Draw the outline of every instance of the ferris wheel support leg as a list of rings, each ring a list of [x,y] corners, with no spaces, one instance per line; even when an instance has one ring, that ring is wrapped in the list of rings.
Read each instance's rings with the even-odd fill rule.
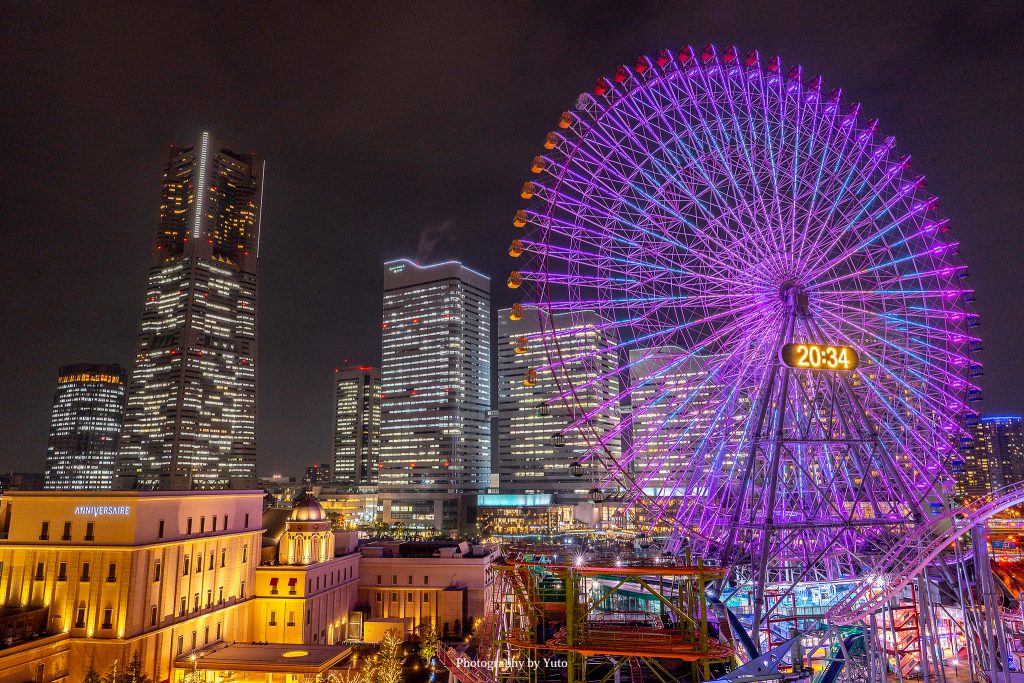
[[[849,376],[840,376],[840,382],[848,398],[855,409],[854,413],[862,434],[872,439],[874,443],[868,454],[870,459],[888,456],[888,452],[875,431],[866,419],[864,409],[851,384]],[[914,495],[903,478],[898,463],[890,461],[886,469],[890,470],[896,483],[908,504],[913,506],[913,513],[917,522],[924,518],[924,512],[918,496]],[[807,316],[806,325],[821,339],[826,339],[822,331],[813,317]]]
[[[752,438],[744,471],[740,486],[740,491],[746,491],[750,485],[757,453],[758,442],[771,401],[777,373],[781,364],[777,354],[790,335],[795,315],[790,314],[781,328],[771,356],[772,361],[766,383],[759,398],[758,415],[752,433]],[[726,540],[721,559],[722,565],[731,566],[731,555],[737,539],[739,521],[743,511],[743,499],[742,494],[737,501],[730,516]],[[759,652],[760,646],[755,636],[752,641]],[[756,636],[757,627],[755,619],[754,631]]]
[[[758,644],[761,617],[764,605],[764,592],[767,581],[767,567],[773,531],[774,518],[773,514],[777,495],[779,462],[782,446],[784,420],[790,377],[790,369],[784,370],[777,411],[773,421],[776,430],[769,467],[769,484],[765,524],[762,536],[761,553],[758,568],[758,573],[755,577],[755,592],[752,634],[753,643]]]
[[[1010,679],[1007,663],[1007,649],[996,596],[986,538],[987,522],[975,526],[971,530],[972,544],[974,548],[974,557],[976,577],[976,584],[980,593],[983,612],[981,635],[984,640],[983,646],[987,647],[989,676],[992,683],[1009,683]]]

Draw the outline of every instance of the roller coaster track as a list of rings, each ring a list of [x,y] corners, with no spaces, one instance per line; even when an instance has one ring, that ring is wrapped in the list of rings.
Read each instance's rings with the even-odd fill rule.
[[[840,626],[849,625],[878,610],[912,581],[940,552],[964,533],[1013,505],[1024,503],[1024,481],[1002,488],[963,507],[954,508],[932,518],[929,524],[920,526],[912,533],[899,539],[897,543],[878,559],[855,586],[826,612],[825,619],[831,624]]]

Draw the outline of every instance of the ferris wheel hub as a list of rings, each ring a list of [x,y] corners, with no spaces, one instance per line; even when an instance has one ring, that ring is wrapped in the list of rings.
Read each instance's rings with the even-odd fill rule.
[[[808,306],[809,302],[809,296],[803,288],[791,280],[787,280],[780,286],[779,295],[785,304],[789,312],[794,312],[802,317],[807,317],[809,314]]]

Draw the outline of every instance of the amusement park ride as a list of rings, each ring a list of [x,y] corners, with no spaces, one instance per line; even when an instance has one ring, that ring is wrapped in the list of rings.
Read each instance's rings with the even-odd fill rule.
[[[544,345],[549,362],[526,373],[527,384],[549,376],[572,416],[562,433],[584,433],[590,447],[571,464],[573,473],[594,478],[593,502],[615,493],[638,538],[633,548],[600,548],[571,555],[562,547],[512,547],[495,571],[494,610],[467,651],[444,650],[442,659],[455,679],[474,682],[535,681],[815,680],[1011,680],[1010,639],[985,540],[987,518],[1024,500],[1021,484],[969,503],[953,499],[954,474],[962,471],[981,394],[974,296],[937,203],[894,142],[824,82],[774,58],[710,46],[642,57],[582,95],[548,136],[521,194],[529,203],[513,220],[523,231],[509,251],[520,262],[507,284],[527,294],[511,315],[539,319],[541,331],[516,343]],[[623,362],[612,375],[580,380],[593,352],[577,352],[548,323],[554,314],[595,312]],[[611,380],[620,388],[607,401],[594,403],[586,384]],[[599,432],[591,417],[613,409],[623,411],[619,428]]]

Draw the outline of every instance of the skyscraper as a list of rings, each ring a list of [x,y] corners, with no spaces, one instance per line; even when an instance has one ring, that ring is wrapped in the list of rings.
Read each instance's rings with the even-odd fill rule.
[[[982,418],[977,426],[973,428],[974,436],[972,449],[975,453],[974,461],[985,457],[993,489],[1024,481],[1024,419],[1020,416],[992,416]],[[968,467],[971,462],[970,457],[967,462]]]
[[[489,279],[455,261],[423,266],[404,259],[386,263],[382,331],[382,409],[379,487],[382,492],[415,492],[427,494],[452,494],[483,491],[488,487],[490,471],[490,318]]]
[[[713,471],[734,466],[736,458],[735,420],[722,420],[719,411],[725,401],[735,401],[748,409],[751,398],[729,392],[729,383],[710,375],[706,369],[713,357],[689,356],[677,346],[631,349],[629,357],[629,379],[631,387],[631,447],[635,454],[632,464],[632,475],[635,482],[653,495],[672,495],[677,485],[699,486],[701,478]],[[679,484],[680,478],[690,467],[694,457],[699,458],[687,483]]]
[[[353,486],[374,486],[377,481],[381,412],[381,369],[365,366],[349,366],[335,371],[334,414],[334,464],[333,478],[337,482]]]
[[[45,488],[53,490],[106,490],[112,487],[125,410],[126,376],[121,366],[82,364],[62,367],[59,372],[51,417],[46,463]]]
[[[255,478],[255,425],[257,382],[257,269],[264,162],[254,154],[233,152],[204,133],[193,146],[169,148],[164,169],[157,238],[149,272],[137,352],[130,385],[118,472],[118,487],[150,489],[197,489],[253,486]]]
[[[600,326],[598,316],[592,311],[556,314],[544,325],[545,339],[556,342],[561,359],[574,359],[558,371],[565,378],[560,389],[549,371],[539,372],[536,384],[527,387],[523,382],[527,371],[549,364],[549,356],[542,340],[534,336],[541,332],[541,319],[534,310],[518,320],[510,320],[511,309],[502,309],[498,315],[498,450],[497,464],[501,492],[520,494],[549,493],[566,502],[581,502],[597,481],[598,473],[591,466],[584,467],[584,476],[573,476],[569,466],[586,454],[589,443],[606,440],[605,451],[616,460],[621,455],[621,438],[616,429],[619,423],[619,407],[615,397],[620,392],[617,371],[619,363],[614,339]],[[595,411],[589,420],[574,428],[570,426],[581,416],[581,410]],[[565,401],[561,397],[570,383],[576,393]]]

